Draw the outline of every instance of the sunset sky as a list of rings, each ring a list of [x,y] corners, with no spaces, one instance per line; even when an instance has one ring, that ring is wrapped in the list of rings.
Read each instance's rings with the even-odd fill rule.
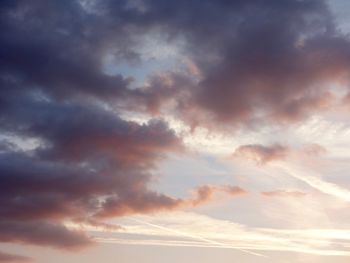
[[[0,8],[0,263],[195,263],[350,263],[350,1],[343,0],[19,0],[1,0]]]

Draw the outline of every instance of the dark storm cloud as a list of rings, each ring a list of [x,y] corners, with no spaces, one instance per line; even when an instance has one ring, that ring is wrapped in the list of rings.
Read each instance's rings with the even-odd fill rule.
[[[164,1],[157,0],[131,1],[49,1],[34,0],[30,1],[2,1],[0,6],[0,131],[4,136],[0,142],[0,241],[28,243],[65,248],[77,248],[91,243],[85,234],[70,231],[62,225],[65,219],[98,223],[101,217],[153,212],[206,203],[215,191],[234,195],[244,193],[240,188],[205,186],[195,189],[193,197],[178,199],[150,190],[148,186],[158,162],[169,152],[184,150],[180,140],[163,120],[152,120],[144,124],[128,121],[120,117],[120,109],[128,111],[147,111],[153,114],[161,114],[170,101],[175,102],[174,115],[194,125],[219,127],[219,123],[238,124],[262,120],[282,122],[301,119],[316,110],[327,108],[333,97],[323,84],[332,81],[346,83],[350,62],[349,41],[337,31],[325,4],[319,0],[299,1],[263,1],[259,0],[245,1],[208,0]],[[134,88],[132,74],[107,74],[105,68],[106,57],[111,57],[118,62],[141,63],[145,37],[152,37],[157,33],[169,44],[181,40],[184,44],[181,51],[194,65],[201,76],[196,81],[187,74],[172,72],[150,76],[148,86]],[[257,151],[267,161],[284,153],[282,147],[273,150],[259,146],[250,146],[249,150]],[[23,149],[31,138],[39,143],[30,150]],[[20,139],[23,143],[16,143],[14,139]]]

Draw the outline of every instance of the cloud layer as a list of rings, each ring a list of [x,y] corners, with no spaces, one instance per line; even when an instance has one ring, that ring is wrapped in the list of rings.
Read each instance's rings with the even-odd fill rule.
[[[245,190],[236,186],[211,184],[195,187],[191,196],[179,199],[150,188],[159,164],[170,153],[185,153],[186,149],[180,134],[175,133],[164,119],[171,117],[193,128],[200,126],[214,130],[258,127],[268,124],[284,124],[302,120],[313,114],[324,110],[344,99],[329,84],[344,85],[343,93],[348,94],[350,55],[350,41],[338,29],[325,2],[317,0],[260,1],[190,0],[169,1],[147,0],[43,1],[39,0],[19,1],[4,0],[0,7],[0,43],[0,242],[13,242],[75,250],[89,245],[94,242],[85,232],[69,229],[63,224],[66,220],[96,224],[105,218],[186,208],[207,203],[217,191],[232,196],[244,194]],[[185,61],[166,71],[159,70],[148,74],[144,83],[132,66],[147,69],[145,41],[158,37],[164,48],[178,42],[176,61]],[[248,155],[261,163],[284,159],[289,154],[290,148],[278,144],[268,147],[256,144],[242,146],[236,151],[236,155]],[[14,262],[28,260],[23,257],[0,253],[0,262]],[[264,192],[265,196],[298,195],[297,192]],[[319,181],[307,181],[320,189],[328,189],[330,185],[320,185]],[[131,121],[134,115],[146,116],[147,121]],[[312,147],[311,152],[320,150]],[[348,198],[348,191],[342,194]]]

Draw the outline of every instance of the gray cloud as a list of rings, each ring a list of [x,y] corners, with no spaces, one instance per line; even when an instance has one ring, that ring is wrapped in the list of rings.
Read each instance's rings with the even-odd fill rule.
[[[25,150],[11,140],[0,139],[0,241],[28,243],[64,248],[76,248],[91,244],[89,238],[83,234],[70,231],[61,224],[65,219],[98,223],[100,217],[126,215],[132,213],[146,213],[204,203],[216,191],[234,194],[244,193],[243,189],[204,186],[195,190],[194,197],[179,199],[149,189],[148,185],[160,159],[165,158],[168,152],[185,151],[180,139],[161,118],[171,100],[175,106],[168,113],[191,124],[218,128],[224,125],[233,126],[258,123],[283,123],[300,120],[317,111],[326,109],[332,102],[332,95],[325,85],[332,81],[347,83],[350,62],[349,39],[338,32],[325,3],[317,0],[252,1],[198,0],[175,1],[145,0],[134,6],[130,1],[92,1],[89,7],[81,1],[1,1],[0,8],[0,40],[0,130],[3,135],[25,141],[35,138],[39,143],[34,149]],[[156,73],[148,78],[149,86],[134,87],[132,74],[107,74],[104,69],[106,56],[111,56],[119,63],[142,63],[141,48],[146,38],[158,33],[165,43],[183,40],[181,55],[187,57],[200,72],[200,79],[194,80],[188,73],[168,72],[165,79]],[[238,152],[255,153],[263,163],[285,156],[287,149],[279,144],[271,147],[252,145],[241,147]],[[149,113],[161,117],[142,124],[123,119],[120,111]]]
[[[11,262],[15,263],[24,262],[31,262],[32,260],[31,258],[23,256],[16,255],[2,252],[0,252],[0,262]]]

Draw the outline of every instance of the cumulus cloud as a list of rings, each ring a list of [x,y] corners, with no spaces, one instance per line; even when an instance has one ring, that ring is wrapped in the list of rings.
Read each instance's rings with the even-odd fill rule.
[[[159,159],[163,158],[168,151],[184,151],[181,141],[163,121],[153,120],[145,124],[140,124],[122,119],[113,112],[108,111],[94,105],[48,102],[27,99],[24,103],[2,113],[2,129],[25,137],[37,138],[42,142],[35,150],[27,151],[6,147],[0,154],[1,193],[0,225],[1,241],[26,243],[72,249],[86,246],[93,242],[84,233],[72,232],[60,225],[66,219],[100,226],[99,218],[128,215],[138,213],[147,213],[186,207],[208,202],[212,191],[223,191],[231,194],[244,192],[242,189],[229,186],[200,188],[193,199],[177,199],[148,189],[148,183]]]
[[[180,137],[161,118],[167,113],[194,126],[199,125],[218,128],[222,125],[258,124],[265,121],[279,123],[299,120],[319,110],[327,109],[334,98],[327,85],[331,82],[347,83],[350,60],[349,40],[338,32],[325,3],[317,0],[299,1],[287,0],[282,3],[275,1],[267,4],[257,0],[245,1],[213,1],[185,0],[168,2],[157,0],[142,0],[136,5],[128,1],[54,1],[29,0],[25,1],[2,1],[0,8],[0,28],[3,33],[0,37],[0,132],[14,140],[0,139],[0,241],[26,243],[71,249],[83,247],[92,243],[86,234],[69,230],[63,226],[63,220],[84,221],[100,225],[99,218],[174,209],[206,203],[217,191],[234,196],[246,193],[239,187],[207,185],[194,189],[192,197],[176,198],[150,189],[149,184],[159,161],[169,153],[185,151]],[[117,65],[134,63],[141,65],[143,61],[142,46],[146,38],[158,34],[165,44],[180,40],[179,53],[188,60],[192,70],[189,74],[180,70],[158,72],[147,77],[147,84],[135,85],[137,75],[122,70],[112,73],[105,69],[105,60],[110,57]],[[235,152],[239,155],[248,155],[260,163],[285,158],[289,151],[288,147],[276,144],[271,146],[253,145],[242,146]],[[122,118],[124,112],[131,114],[137,112],[152,115],[151,120],[142,124]],[[29,150],[14,141],[18,138],[25,142],[35,139],[38,143]],[[1,255],[9,261],[20,260],[17,256]],[[314,147],[310,152],[321,152]]]
[[[182,38],[187,44],[184,52],[201,73],[201,78],[197,83],[181,82],[182,88],[177,87],[169,89],[177,92],[158,97],[158,106],[170,96],[177,97],[177,110],[182,113],[182,118],[194,125],[213,126],[217,128],[217,124],[240,125],[244,124],[255,125],[264,123],[285,123],[300,120],[316,112],[327,109],[335,100],[334,94],[328,88],[330,83],[347,84],[349,61],[349,39],[338,31],[326,4],[322,1],[287,1],[283,3],[273,2],[267,4],[260,1],[200,1],[179,1],[165,6],[161,1],[142,1],[145,8],[133,23],[141,21],[147,26],[158,25],[160,29],[166,29],[164,34],[171,39]]]
[[[176,199],[164,194],[148,189],[148,184],[152,176],[152,170],[156,168],[157,161],[165,157],[166,153],[184,150],[180,139],[167,126],[165,122],[156,119],[144,124],[124,120],[115,113],[92,104],[49,102],[26,97],[18,107],[6,109],[1,116],[2,130],[27,138],[36,138],[42,142],[34,150],[26,151],[12,147],[7,143],[0,154],[1,193],[0,200],[0,242],[16,242],[43,245],[66,249],[74,249],[89,245],[93,242],[85,233],[71,231],[62,226],[62,222],[68,219],[78,222],[83,222],[94,225],[104,225],[100,220],[101,218],[176,209],[201,204],[210,200],[211,191],[223,191],[231,194],[244,192],[241,189],[229,186],[200,188],[194,198]]]
[[[122,202],[124,207],[133,207],[138,197],[154,196],[145,200],[144,206],[158,206],[164,197],[147,189],[147,185],[156,161],[164,152],[181,148],[179,139],[161,122],[154,122],[144,125],[128,122],[103,111],[99,112],[97,108],[82,108],[80,114],[78,108],[65,108],[72,113],[65,112],[64,108],[46,109],[44,115],[39,116],[41,111],[34,110],[25,116],[26,123],[15,112],[10,112],[11,116],[3,116],[3,121],[8,120],[8,131],[16,132],[24,136],[36,136],[44,142],[41,146],[30,152],[16,151],[8,151],[0,153],[1,187],[2,193],[0,199],[1,206],[0,215],[0,230],[2,241],[11,242],[24,242],[37,244],[41,243],[58,247],[76,247],[89,244],[89,238],[76,233],[72,233],[60,226],[60,221],[69,218],[77,219],[93,217],[99,210],[107,209],[106,204],[111,197]],[[134,213],[143,212],[142,204]],[[34,230],[38,229],[39,233]]]
[[[146,109],[155,114],[169,100],[175,99],[177,115],[193,124],[209,126],[211,121],[234,124],[261,122],[265,120],[281,122],[300,120],[316,111],[326,109],[334,99],[332,93],[327,87],[330,82],[346,83],[350,63],[349,40],[337,30],[326,4],[317,0],[299,1],[289,0],[284,3],[272,2],[268,4],[257,1],[180,1],[165,4],[158,0],[142,0],[135,6],[126,1],[106,1],[93,1],[89,6],[78,1],[47,4],[41,1],[19,2],[2,6],[2,29],[8,33],[1,37],[0,55],[2,59],[1,70],[9,76],[1,78],[3,92],[11,87],[11,92],[24,91],[24,87],[29,87],[59,98],[82,96],[109,101],[129,107]],[[140,46],[146,36],[156,33],[167,42],[180,39],[186,43],[180,51],[201,74],[200,81],[193,81],[188,75],[170,71],[167,78],[152,77],[148,87],[131,88],[133,77],[120,74],[109,75],[103,71],[104,59],[109,56],[120,62],[142,61]]]

